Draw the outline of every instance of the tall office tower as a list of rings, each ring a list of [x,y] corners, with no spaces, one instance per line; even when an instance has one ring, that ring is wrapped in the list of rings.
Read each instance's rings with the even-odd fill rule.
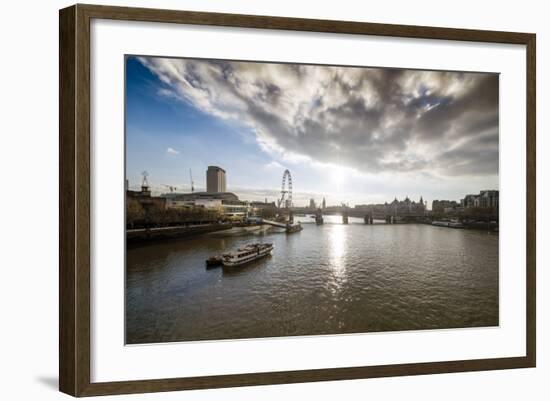
[[[226,174],[225,170],[217,166],[208,166],[206,174],[206,184],[207,192],[226,192]]]

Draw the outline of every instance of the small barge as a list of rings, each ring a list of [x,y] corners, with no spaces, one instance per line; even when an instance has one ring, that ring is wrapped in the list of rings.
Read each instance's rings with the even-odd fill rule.
[[[464,226],[463,224],[459,222],[445,221],[433,221],[431,224],[435,226],[445,227],[454,228],[464,228]]]
[[[208,268],[220,266],[223,264],[223,260],[222,256],[213,256],[205,260],[206,268]]]
[[[303,228],[299,222],[298,223],[288,224],[287,224],[286,228],[286,232],[289,233],[293,233],[301,231]]]

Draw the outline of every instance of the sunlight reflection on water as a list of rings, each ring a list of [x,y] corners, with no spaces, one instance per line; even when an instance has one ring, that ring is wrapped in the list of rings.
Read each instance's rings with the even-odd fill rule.
[[[330,226],[328,236],[329,240],[330,258],[330,264],[335,276],[335,284],[339,286],[341,280],[345,280],[345,254],[347,235],[347,231],[345,225],[335,224]]]

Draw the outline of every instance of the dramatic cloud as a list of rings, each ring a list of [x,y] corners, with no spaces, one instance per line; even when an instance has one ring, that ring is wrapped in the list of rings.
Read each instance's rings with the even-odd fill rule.
[[[213,116],[242,123],[251,129],[263,150],[283,160],[291,161],[302,160],[350,167],[362,173],[403,173],[410,172],[443,176],[486,176],[498,174],[498,75],[494,74],[403,70],[392,69],[336,67],[283,64],[152,58],[140,58],[141,62],[164,83],[159,93],[182,100]]]

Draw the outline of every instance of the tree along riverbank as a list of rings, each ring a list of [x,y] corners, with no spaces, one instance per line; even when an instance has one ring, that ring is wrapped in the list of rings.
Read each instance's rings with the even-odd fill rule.
[[[194,224],[174,226],[160,227],[129,229],[126,232],[127,243],[141,243],[145,242],[172,239],[218,231],[231,229],[234,224],[221,222],[219,223],[214,223]]]

